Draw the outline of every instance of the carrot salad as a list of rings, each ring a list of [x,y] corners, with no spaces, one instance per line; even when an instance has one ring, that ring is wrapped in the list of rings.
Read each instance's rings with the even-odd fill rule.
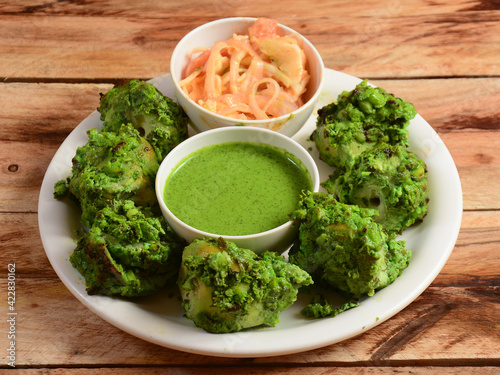
[[[297,35],[278,36],[278,21],[266,18],[260,18],[248,29],[248,35],[233,35],[231,39],[216,42],[212,48],[197,48],[191,51],[189,63],[180,82],[180,86],[191,99],[206,109],[223,116],[245,120],[259,120],[273,118],[290,113],[299,108],[303,103],[301,98],[305,91],[310,77],[306,69],[306,58],[302,46],[302,39]]]

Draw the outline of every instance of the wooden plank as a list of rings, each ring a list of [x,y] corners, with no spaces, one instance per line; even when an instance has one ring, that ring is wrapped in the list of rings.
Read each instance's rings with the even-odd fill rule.
[[[97,108],[99,101],[99,93],[108,91],[113,86],[109,84],[86,84],[82,85],[74,84],[34,84],[2,83],[0,87],[0,124],[0,146],[3,152],[0,156],[0,212],[37,212],[39,190],[46,170],[53,156],[57,149],[67,136],[81,121]]]
[[[38,200],[41,184],[47,168],[53,156],[57,149],[56,147],[33,147],[33,144],[21,142],[0,142],[0,147],[3,151],[0,157],[0,164],[2,168],[0,171],[0,212],[37,212]]]
[[[500,227],[500,215],[495,211],[472,211],[470,212],[465,212],[462,221],[462,230],[468,230],[472,232],[476,230],[493,230]]]
[[[17,336],[17,366],[83,366],[90,363],[94,366],[131,365],[167,365],[248,364],[313,365],[323,364],[336,365],[366,365],[367,361],[381,365],[407,365],[421,361],[427,365],[438,363],[452,365],[471,363],[487,365],[499,360],[498,343],[500,328],[499,290],[493,287],[472,287],[468,288],[430,287],[408,307],[391,319],[355,338],[333,345],[307,352],[277,357],[253,359],[225,359],[183,353],[145,342],[119,330],[97,317],[73,297],[60,282],[54,279],[24,278],[20,277],[16,286]],[[5,289],[6,280],[0,280],[0,288]]]
[[[374,84],[413,104],[420,115],[441,135],[445,133],[460,131],[500,131],[500,112],[497,106],[491,104],[500,102],[500,79],[494,77],[484,78],[422,79],[418,80],[369,80]]]
[[[0,129],[0,140],[11,142],[29,142],[34,144],[37,148],[58,147],[72,130],[93,111],[97,109],[99,104],[100,94],[105,92],[112,88],[113,84],[37,84],[15,83],[0,83],[0,120],[2,125]]]
[[[0,228],[2,228],[0,235],[1,248],[0,255],[0,264],[4,265],[15,263],[17,267],[16,274],[26,278],[57,278],[56,274],[52,268],[43,248],[38,225],[38,216],[34,214],[1,213],[0,216]]]
[[[497,152],[500,148],[500,132],[473,132],[455,133],[451,133],[441,134],[441,138],[448,149],[454,160],[458,170],[462,186],[464,207],[465,210],[484,209],[500,209],[500,184],[498,183],[500,174],[500,157]],[[473,143],[470,138],[474,138]]]
[[[496,286],[500,285],[500,276],[498,264],[500,266],[500,253],[498,249],[500,245],[500,215],[499,211],[476,211],[470,212],[466,211],[463,216],[462,223],[458,239],[455,247],[451,255],[443,269],[434,281],[432,285],[436,287],[455,286]]]
[[[191,0],[188,5],[178,0],[173,0],[167,3],[160,0],[152,0],[147,3],[138,3],[133,0],[123,0],[118,3],[108,0],[94,1],[90,4],[81,4],[77,2],[47,2],[43,0],[20,0],[13,2],[6,0],[0,0],[0,14],[7,14],[12,15],[21,14],[58,15],[90,15],[134,17],[141,13],[145,18],[162,18],[169,16],[172,12],[186,10],[189,6],[191,17],[202,15],[206,17],[227,17],[223,14],[231,12],[238,16],[243,13],[247,16],[258,17],[270,17],[270,14],[262,14],[262,9],[269,13],[276,13],[280,11],[285,17],[296,18],[300,16],[318,16],[333,3],[331,0],[323,2],[324,7],[315,9],[311,5],[300,2],[294,2],[285,7],[280,4],[270,3],[263,0],[256,0],[250,3],[241,0],[232,2],[232,8],[227,10],[226,3],[217,4],[207,3],[202,0]],[[395,3],[385,0],[365,0],[366,6],[362,7],[349,1],[343,0],[335,2],[337,5],[330,17],[337,19],[348,16],[373,16],[381,19],[386,18],[390,15],[409,11],[413,15],[438,14],[460,12],[483,11],[489,11],[498,10],[494,2],[468,1],[460,0],[456,1],[436,0],[431,5],[428,1],[418,0],[408,4]],[[178,20],[177,22],[181,23],[186,21]],[[100,8],[97,12],[97,4]]]
[[[4,80],[11,81],[26,79],[33,81],[39,79],[72,80],[104,80],[124,78],[146,78],[158,76],[168,72],[171,52],[182,35],[175,29],[170,31],[168,21],[163,19],[153,19],[145,20],[140,17],[132,19],[105,17],[51,17],[7,16],[1,18],[1,32],[0,52],[3,56],[0,63],[0,71]]]
[[[430,366],[421,367],[417,365],[413,365],[398,367],[357,367],[359,366],[337,367],[286,367],[278,368],[274,366],[270,367],[243,366],[233,367],[218,367],[212,364],[210,368],[190,367],[172,367],[159,369],[154,367],[126,368],[101,368],[97,369],[91,368],[66,368],[54,369],[50,368],[38,369],[22,369],[16,370],[15,374],[20,375],[106,375],[119,373],[125,375],[134,375],[138,373],[146,375],[170,374],[175,375],[195,374],[200,375],[213,374],[215,370],[218,375],[230,375],[235,374],[256,375],[273,373],[274,374],[307,375],[347,375],[351,374],[364,375],[409,374],[432,375],[438,373],[444,375],[458,375],[462,374],[473,375],[493,375],[498,374],[498,367],[490,366],[472,367],[474,366],[461,366],[457,367],[451,366],[444,368],[442,367]]]
[[[108,1],[95,2],[84,7],[77,3],[69,2],[39,3],[26,1],[6,4],[0,13],[0,53],[4,57],[0,63],[0,73],[8,79],[32,79],[36,77],[47,79],[105,79],[127,77],[152,77],[168,72],[170,55],[177,42],[190,30],[201,24],[215,19],[233,16],[263,16],[272,17],[304,34],[320,51],[327,67],[366,77],[391,77],[435,77],[491,75],[500,73],[497,61],[500,45],[500,17],[491,3],[462,0],[452,3],[444,1],[430,2],[423,0],[411,2],[373,1],[364,2],[362,8],[355,2],[343,2],[341,6],[333,0],[323,2],[321,7],[310,7],[306,1],[285,7],[262,0],[250,3],[239,1],[230,5],[219,2],[206,3],[200,0],[187,3],[179,1],[162,2],[158,0],[138,5],[129,1],[118,4]],[[182,9],[183,18],[177,16]]]

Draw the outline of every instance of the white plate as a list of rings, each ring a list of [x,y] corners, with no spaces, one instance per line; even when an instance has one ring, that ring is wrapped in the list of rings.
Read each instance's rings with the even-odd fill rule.
[[[281,314],[281,322],[274,327],[259,328],[232,334],[211,334],[195,327],[193,323],[183,316],[183,312],[174,289],[136,300],[87,295],[83,278],[70,264],[69,257],[75,246],[74,229],[78,228],[79,212],[75,206],[53,199],[53,183],[71,174],[71,161],[78,146],[84,145],[87,141],[86,130],[100,126],[99,113],[95,111],[76,127],[62,144],[50,164],[43,181],[39,199],[39,228],[46,253],[54,269],[67,288],[89,309],[113,325],[139,338],[167,347],[188,352],[215,356],[236,357],[261,357],[287,354],[314,349],[341,341],[367,331],[396,314],[418,297],[436,277],[446,262],[454,246],[460,228],[462,212],[462,198],[461,185],[455,164],[446,147],[431,126],[419,114],[410,123],[410,149],[426,162],[428,169],[430,203],[428,214],[422,223],[405,231],[402,237],[413,254],[410,265],[396,281],[370,298],[363,299],[359,307],[347,311],[335,317],[318,320],[307,320],[300,316],[301,309],[309,302],[307,296],[299,299],[295,304]],[[361,80],[343,73],[327,69],[324,92],[320,97],[317,109],[335,100],[342,90],[352,90]],[[312,115],[302,130],[293,137],[311,152],[315,159],[319,160],[315,145],[307,139],[315,127],[316,115]],[[169,74],[151,80],[166,96],[173,97],[173,90]],[[318,160],[322,181],[331,173],[327,165]]]

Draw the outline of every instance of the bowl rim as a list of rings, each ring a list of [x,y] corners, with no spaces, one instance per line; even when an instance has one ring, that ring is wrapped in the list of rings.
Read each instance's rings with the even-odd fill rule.
[[[185,100],[192,104],[205,115],[212,116],[218,120],[232,122],[236,124],[243,123],[250,125],[254,125],[265,124],[271,122],[280,122],[293,117],[305,110],[316,102],[320,95],[325,81],[325,67],[322,57],[316,48],[304,35],[285,25],[278,23],[278,27],[290,34],[296,34],[300,36],[304,44],[308,46],[316,57],[319,68],[318,81],[317,88],[308,100],[295,110],[289,113],[274,118],[259,120],[243,120],[220,115],[206,109],[195,102],[185,94],[179,85],[179,79],[176,75],[174,67],[175,63],[178,59],[179,49],[178,47],[185,42],[194,34],[206,28],[209,28],[221,23],[232,22],[246,22],[251,23],[263,17],[229,17],[211,21],[200,25],[188,32],[185,36],[180,39],[174,48],[170,60],[170,74],[176,93],[182,95]]]
[[[215,238],[222,237],[228,241],[237,241],[253,239],[263,237],[289,228],[293,225],[294,221],[290,220],[279,226],[265,231],[252,234],[235,236],[236,235],[223,235],[204,231],[196,228],[182,221],[174,214],[170,210],[163,199],[165,184],[172,172],[179,164],[184,159],[193,153],[207,146],[218,144],[222,144],[230,141],[221,140],[203,145],[198,148],[186,151],[186,154],[169,169],[167,174],[163,170],[167,168],[168,161],[180,150],[189,146],[200,138],[205,137],[213,137],[214,133],[235,132],[262,133],[279,138],[284,141],[292,145],[303,154],[298,156],[297,153],[287,150],[286,151],[291,153],[303,163],[307,173],[310,175],[312,184],[312,191],[318,191],[320,187],[320,180],[318,167],[311,155],[303,146],[293,139],[283,134],[268,129],[255,127],[222,127],[198,133],[190,137],[178,145],[165,157],[161,163],[156,176],[155,185],[155,191],[160,208],[164,212],[182,228],[196,234],[196,238],[209,237]],[[265,143],[283,150],[285,148],[269,143]],[[311,171],[304,161],[305,158],[312,167]],[[253,142],[251,141],[234,141],[237,142]]]

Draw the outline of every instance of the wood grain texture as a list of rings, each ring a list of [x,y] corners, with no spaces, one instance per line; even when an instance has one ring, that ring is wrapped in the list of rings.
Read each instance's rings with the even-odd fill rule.
[[[1,123],[0,132],[0,140],[7,142],[25,142],[33,144],[38,148],[43,149],[50,147],[58,147],[75,127],[92,112],[98,108],[100,95],[112,88],[113,84],[37,84],[15,83],[0,83],[0,119]]]
[[[494,103],[500,103],[500,78],[495,77],[487,78],[464,78],[442,79],[421,79],[415,80],[403,79],[369,80],[374,84],[412,103],[418,112],[440,135],[451,132],[500,131],[500,112]]]
[[[429,375],[433,374],[452,375],[458,375],[462,374],[473,375],[494,375],[498,374],[498,367],[490,366],[473,367],[469,366],[449,367],[444,368],[431,366],[421,367],[410,366],[392,367],[384,367],[386,366],[368,368],[355,366],[341,367],[304,367],[298,366],[278,368],[274,366],[270,367],[237,367],[229,366],[219,367],[211,364],[210,368],[194,367],[181,367],[157,368],[153,367],[125,368],[119,367],[115,368],[81,369],[70,369],[66,368],[54,369],[26,369],[16,370],[19,375],[79,375],[83,374],[88,375],[106,375],[119,373],[125,375],[134,374],[155,375],[167,373],[173,375],[183,375],[192,374],[203,375],[208,374],[229,375],[234,374],[257,375],[273,373],[274,374],[307,375],[346,375],[350,374],[365,375],[410,374]]]
[[[357,337],[338,344],[307,352],[278,357],[251,359],[237,359],[208,357],[174,351],[135,338],[96,317],[73,297],[60,282],[54,279],[26,279],[19,282],[20,293],[17,310],[19,314],[18,335],[18,366],[40,365],[65,366],[76,366],[91,363],[95,365],[139,365],[144,363],[168,366],[217,363],[226,365],[233,364],[279,364],[294,365],[320,363],[359,365],[364,362],[373,361],[379,365],[408,365],[413,361],[424,361],[428,363],[457,365],[461,363],[490,364],[499,359],[497,351],[500,310],[495,303],[500,296],[487,288],[430,288],[407,308],[388,321]],[[478,316],[477,309],[490,312]],[[472,345],[475,352],[469,352]],[[488,293],[491,298],[483,298]],[[37,331],[33,336],[30,331]],[[478,307],[479,296],[481,301]]]
[[[167,3],[157,0],[141,4],[130,1],[117,3],[107,1],[63,2],[40,2],[24,1],[0,7],[0,54],[4,56],[0,61],[0,74],[8,80],[41,78],[46,79],[82,79],[93,80],[154,77],[168,72],[171,53],[177,42],[190,30],[208,21],[233,16],[261,16],[272,17],[302,33],[319,49],[327,67],[364,77],[437,77],[494,75],[500,72],[497,58],[500,51],[500,12],[494,2],[460,0],[456,2],[422,0],[409,2],[387,0],[364,2],[361,10],[358,4],[346,1],[325,1],[312,6],[306,2],[294,2],[284,7],[279,3],[273,4],[263,0],[249,3],[241,0],[231,1],[171,1]]]
[[[6,264],[16,262],[17,362],[12,374],[159,374],[343,374],[499,374],[500,368],[500,247],[500,85],[500,6],[498,1],[478,0],[368,0],[361,2],[342,0],[273,2],[233,0],[148,1],[124,0],[0,0],[0,292],[7,290]],[[51,158],[69,133],[99,105],[99,95],[123,79],[156,77],[168,72],[171,53],[177,42],[192,29],[208,21],[231,16],[270,16],[302,33],[318,48],[327,67],[365,79],[413,103],[419,114],[429,122],[449,150],[457,166],[463,188],[464,212],[458,241],[446,264],[431,285],[410,305],[390,319],[356,337],[327,347],[292,355],[265,358],[229,359],[189,354],[151,344],[123,332],[93,314],[70,293],[57,276],[46,257],[39,234],[37,211],[39,188]],[[0,351],[7,347],[5,318],[8,305],[0,299]],[[0,372],[8,368],[4,352],[0,352]]]
[[[486,365],[492,364],[499,359],[497,350],[500,310],[498,306],[499,291],[489,287],[464,288],[430,287],[408,307],[391,319],[352,339],[333,345],[307,352],[270,358],[242,359],[209,357],[179,352],[158,346],[136,338],[114,327],[97,317],[73,297],[57,279],[22,279],[18,282],[19,294],[17,304],[18,318],[18,365],[80,366],[89,363],[97,366],[150,364],[171,366],[200,364],[273,364],[294,365],[320,363],[359,365],[368,361],[374,362],[378,365],[410,365],[412,360],[427,363],[457,365],[471,363]],[[475,352],[469,351],[472,345]],[[478,315],[478,309],[484,313]]]
[[[500,263],[500,253],[496,251],[500,240],[500,211],[491,211],[486,221],[478,220],[478,212],[465,212],[462,228],[456,246],[444,268],[428,289],[409,306],[394,317],[362,335],[338,344],[308,352],[274,358],[247,360],[213,358],[183,353],[153,345],[124,333],[95,315],[77,300],[66,288],[52,270],[39,241],[33,242],[37,235],[36,214],[0,214],[0,226],[5,229],[2,239],[3,250],[0,254],[0,264],[16,263],[18,298],[16,307],[19,314],[19,365],[54,365],[79,366],[89,362],[98,365],[139,365],[143,363],[168,366],[202,364],[278,364],[294,365],[318,363],[352,364],[376,361],[379,365],[388,364],[409,365],[413,361],[423,361],[430,364],[445,363],[450,360],[452,364],[480,363],[486,365],[498,360],[498,349],[500,326],[500,293],[497,268],[487,266]],[[6,281],[1,277],[0,290],[5,290]],[[31,248],[22,248],[30,239],[33,244]],[[472,345],[474,349],[472,355],[469,349]],[[39,342],[45,343],[41,348]]]

